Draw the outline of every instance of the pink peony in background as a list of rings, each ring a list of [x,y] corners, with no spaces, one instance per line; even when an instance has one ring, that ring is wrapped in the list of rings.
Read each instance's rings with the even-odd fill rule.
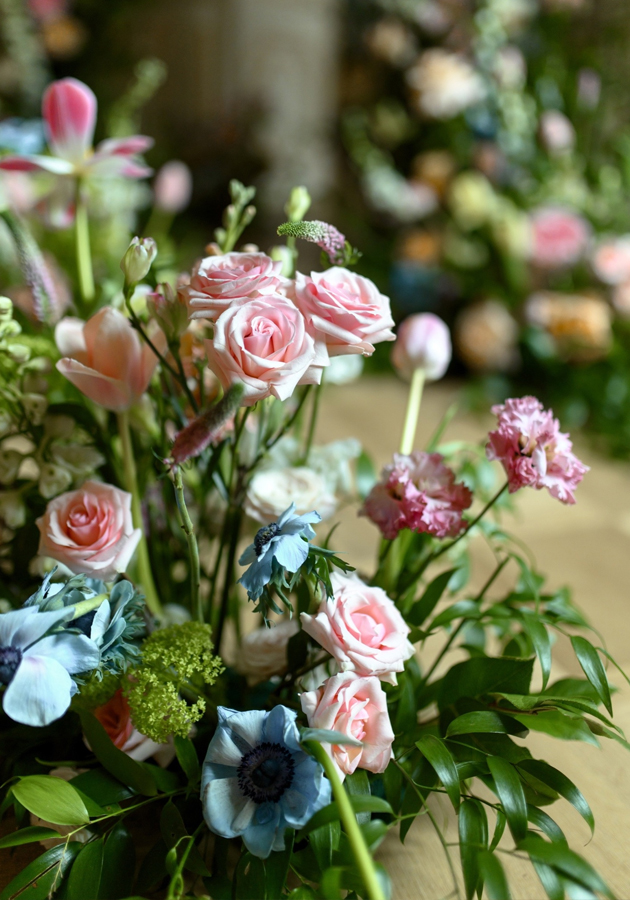
[[[420,533],[427,533],[437,537],[456,537],[466,525],[462,515],[472,502],[472,494],[464,484],[456,482],[454,472],[444,465],[442,456],[414,450],[409,456],[395,453],[393,463],[383,467],[380,481],[373,487],[365,502],[360,514],[368,517],[377,525],[386,539],[393,540],[402,529],[408,529]]]
[[[335,763],[342,778],[360,768],[376,773],[384,772],[392,756],[392,745],[394,736],[387,708],[387,698],[378,678],[373,676],[362,677],[352,672],[343,672],[330,678],[318,689],[300,694],[300,702],[310,727],[339,731],[362,742],[362,746],[322,744]]]
[[[370,586],[361,581],[357,575],[343,575],[337,572],[331,572],[331,580],[334,596],[323,600],[316,615],[301,614],[302,629],[334,657],[342,671],[354,671],[361,676],[373,675],[392,684],[396,684],[396,673],[403,671],[405,661],[413,655],[414,649],[408,638],[410,630],[393,602],[381,588]]]
[[[547,488],[552,496],[568,504],[575,503],[574,491],[588,469],[572,452],[572,444],[567,434],[559,432],[559,423],[550,410],[546,411],[536,398],[528,397],[506,400],[505,404],[492,407],[492,411],[498,418],[498,428],[490,433],[486,451],[489,459],[501,461],[507,474],[510,494],[527,485],[538,489]]]
[[[379,292],[376,286],[368,279],[341,267],[334,266],[322,272],[312,272],[310,277],[297,273],[295,285],[295,302],[318,333],[324,338],[331,356],[349,353],[360,353],[370,356],[374,351],[374,344],[395,339],[392,329],[394,324],[391,314],[389,298]]]
[[[233,252],[228,254],[209,256],[199,261],[194,267],[189,284],[181,289],[188,305],[191,318],[205,318],[214,319],[230,306],[232,302],[261,293],[265,294],[275,292],[281,283],[281,262],[274,261],[264,253]]]
[[[542,268],[553,269],[573,265],[585,255],[590,236],[590,230],[587,222],[580,216],[567,209],[552,206],[539,208],[531,216],[532,234],[532,243],[531,254],[533,263]]]
[[[133,528],[131,509],[131,494],[111,485],[88,481],[80,489],[62,494],[49,502],[44,515],[35,521],[40,533],[39,553],[66,565],[74,574],[83,573],[106,581],[125,571],[141,538],[141,530]]]

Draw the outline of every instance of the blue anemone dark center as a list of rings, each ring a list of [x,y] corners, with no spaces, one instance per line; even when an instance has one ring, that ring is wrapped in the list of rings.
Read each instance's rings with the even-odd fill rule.
[[[273,522],[259,529],[254,538],[254,544],[255,552],[259,558],[265,546],[280,532],[280,528],[276,522]]]
[[[6,646],[0,646],[0,684],[8,685],[14,676],[22,659],[22,651],[18,648]]]
[[[238,769],[238,781],[239,787],[243,794],[257,803],[278,802],[284,793],[293,783],[295,765],[291,754],[286,747],[276,743],[263,742],[244,756]]]
[[[76,619],[72,622],[72,627],[79,629],[82,633],[88,637],[90,637],[93,621],[96,614],[96,610],[92,610]]]

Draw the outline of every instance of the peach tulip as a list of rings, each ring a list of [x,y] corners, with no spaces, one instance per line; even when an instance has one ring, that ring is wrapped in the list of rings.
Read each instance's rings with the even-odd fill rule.
[[[124,315],[111,307],[104,307],[86,322],[73,317],[66,317],[59,322],[55,330],[56,343],[63,357],[57,364],[57,369],[83,393],[90,399],[106,409],[117,412],[125,412],[138,401],[147,388],[158,361],[152,349],[143,342]],[[151,339],[161,353],[166,347],[166,338],[155,325]]]

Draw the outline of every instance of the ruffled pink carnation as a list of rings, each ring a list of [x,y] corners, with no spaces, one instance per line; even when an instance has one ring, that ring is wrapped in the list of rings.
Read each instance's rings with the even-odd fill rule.
[[[381,481],[376,484],[366,499],[360,514],[368,517],[377,525],[386,539],[393,540],[402,529],[408,529],[420,533],[427,533],[440,538],[458,536],[465,524],[462,514],[472,503],[472,493],[464,484],[456,482],[454,472],[444,465],[442,456],[415,450],[411,455],[395,454],[393,463],[384,467],[381,474]]]
[[[513,493],[522,487],[529,486],[538,489],[547,488],[552,496],[567,504],[575,504],[574,491],[588,469],[572,452],[572,444],[568,435],[560,432],[558,420],[554,418],[551,410],[544,410],[542,405],[535,397],[526,397],[506,400],[505,404],[492,407],[492,411],[498,418],[498,429],[490,432],[486,452],[489,460],[499,460],[503,465],[508,477],[509,492]]]
[[[569,210],[558,207],[540,207],[531,217],[532,233],[532,248],[531,253],[534,264],[542,268],[551,269],[574,265],[582,258],[587,248],[590,236],[589,226],[585,219]]]
[[[206,257],[198,262],[193,269],[189,285],[184,286],[182,290],[187,302],[191,318],[205,318],[214,319],[229,306],[233,301],[251,296],[255,293],[273,293],[280,284],[282,263],[274,261],[264,253],[233,252],[226,254]]]

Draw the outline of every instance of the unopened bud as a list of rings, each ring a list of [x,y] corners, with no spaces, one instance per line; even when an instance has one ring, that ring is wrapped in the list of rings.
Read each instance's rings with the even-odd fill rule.
[[[452,357],[452,347],[449,329],[441,319],[432,313],[423,313],[410,316],[404,320],[398,330],[397,337],[392,353],[392,364],[403,378],[410,380],[417,369],[422,369],[428,382],[443,378]]]
[[[306,188],[302,186],[293,187],[288,201],[285,207],[285,212],[290,222],[297,222],[303,219],[311,205],[311,198]]]
[[[157,246],[154,238],[140,238],[136,236],[132,240],[121,261],[120,267],[125,277],[125,286],[129,287],[136,284],[146,277],[157,254]]]
[[[169,341],[179,339],[188,326],[188,314],[185,302],[175,292],[170,284],[165,283],[158,286],[158,290],[147,296],[147,308],[152,318],[156,320]]]
[[[244,392],[244,386],[240,384],[235,384],[230,387],[221,400],[207,411],[199,416],[183,429],[176,437],[172,448],[171,459],[175,465],[180,465],[188,460],[201,454],[211,443],[225,422],[235,413],[239,406]]]

